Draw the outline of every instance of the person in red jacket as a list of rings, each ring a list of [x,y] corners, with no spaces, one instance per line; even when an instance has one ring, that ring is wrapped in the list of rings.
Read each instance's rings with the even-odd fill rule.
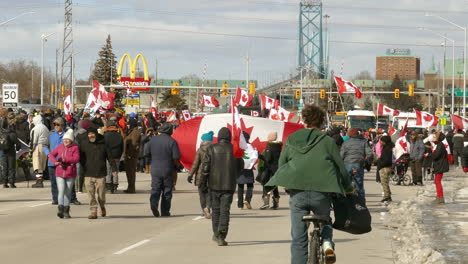
[[[80,160],[80,154],[79,147],[73,143],[74,138],[73,134],[73,130],[69,129],[65,134],[63,138],[63,143],[58,146],[50,153],[48,157],[51,163],[56,167],[56,172],[55,170],[58,192],[58,211],[57,216],[60,218],[70,218],[70,206],[71,194],[74,187],[75,179],[77,175],[77,170],[76,165]]]

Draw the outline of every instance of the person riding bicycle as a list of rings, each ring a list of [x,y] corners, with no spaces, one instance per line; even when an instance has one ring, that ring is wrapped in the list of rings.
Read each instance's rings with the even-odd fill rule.
[[[308,226],[301,219],[312,211],[315,215],[329,217],[330,213],[332,194],[345,194],[353,191],[350,177],[342,159],[335,141],[325,133],[320,131],[320,127],[324,124],[326,114],[322,109],[314,105],[306,105],[302,112],[302,116],[306,128],[298,130],[287,138],[286,144],[280,156],[278,170],[265,186],[282,186],[289,189],[290,198],[291,228],[292,243],[291,248],[291,263],[298,264],[306,264],[308,257]],[[334,247],[332,239],[333,231],[331,225],[324,225],[321,231],[321,236],[323,240],[323,248],[327,263],[334,263],[335,259]]]

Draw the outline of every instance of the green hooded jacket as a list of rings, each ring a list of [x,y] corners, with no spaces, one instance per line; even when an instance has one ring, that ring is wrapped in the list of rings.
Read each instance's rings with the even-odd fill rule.
[[[324,133],[316,129],[301,129],[290,135],[287,139],[286,144],[279,160],[279,169],[265,186],[281,186],[290,189],[309,191],[315,191],[329,193],[337,193],[344,194],[352,191],[351,178],[346,170],[335,141]]]

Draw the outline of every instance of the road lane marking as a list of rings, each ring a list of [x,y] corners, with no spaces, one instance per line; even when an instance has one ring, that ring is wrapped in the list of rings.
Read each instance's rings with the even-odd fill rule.
[[[146,240],[143,240],[130,246],[123,249],[119,251],[114,253],[114,255],[119,255],[124,253],[130,250],[140,246],[150,241],[149,239],[144,239]]]
[[[205,218],[203,216],[199,216],[193,219],[195,221]]]
[[[28,206],[32,208],[35,207],[46,205],[50,204],[52,203],[49,202],[45,203],[39,204]]]

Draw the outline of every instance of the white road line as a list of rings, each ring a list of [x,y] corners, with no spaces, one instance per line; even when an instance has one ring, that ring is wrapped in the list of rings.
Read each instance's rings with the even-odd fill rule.
[[[51,204],[52,203],[49,202],[45,203],[39,204],[28,206],[31,207],[33,207],[31,208],[45,205]]]
[[[144,239],[146,240],[143,240],[137,243],[123,249],[119,251],[114,253],[114,255],[119,255],[125,253],[125,252],[140,246],[150,241],[149,239]]]
[[[205,218],[203,216],[199,216],[193,219],[195,221]]]

